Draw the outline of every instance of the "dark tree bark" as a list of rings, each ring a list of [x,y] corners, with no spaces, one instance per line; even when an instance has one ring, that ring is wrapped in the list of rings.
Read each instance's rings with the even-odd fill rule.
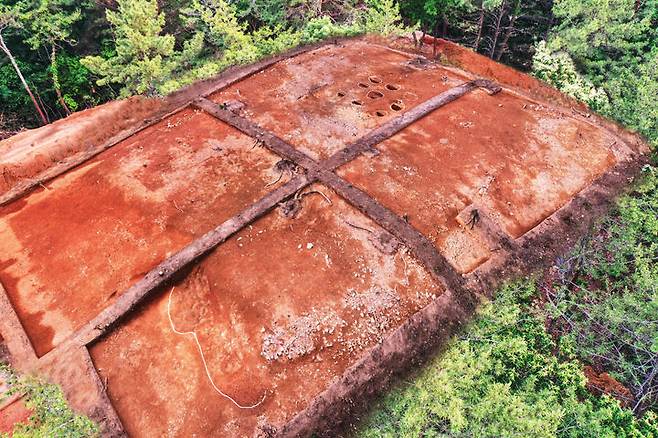
[[[504,0],[499,8],[499,12],[497,16],[494,29],[494,33],[490,50],[489,55],[490,58],[493,59],[496,51],[496,49],[502,28],[502,20],[504,15],[507,8],[507,2],[508,1]]]
[[[504,54],[508,49],[509,40],[511,36],[515,30],[515,23],[519,16],[519,0],[517,2],[513,7],[513,11],[510,17],[510,21],[505,32],[501,46],[496,57],[496,61],[500,61],[500,60]]]
[[[482,37],[485,20],[485,13],[484,2],[481,0],[479,2],[479,10],[478,27],[478,31],[475,42],[473,47],[476,52],[478,51],[479,47]]]
[[[446,38],[448,31],[448,25],[449,25],[447,17],[444,12],[444,14],[442,14],[442,21],[441,36],[442,38]]]
[[[29,95],[44,125],[49,123],[41,107],[38,103],[35,97],[25,79],[9,48],[8,48],[0,31],[0,49],[7,55],[19,78],[25,89]]]

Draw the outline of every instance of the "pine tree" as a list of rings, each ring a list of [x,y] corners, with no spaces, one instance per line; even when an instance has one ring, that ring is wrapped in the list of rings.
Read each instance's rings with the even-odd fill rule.
[[[610,66],[622,60],[633,63],[637,61],[637,57],[642,57],[657,36],[654,21],[658,2],[651,0],[639,3],[634,0],[556,0],[552,11],[560,23],[548,44],[554,50],[565,50],[571,55],[578,66],[585,70],[588,74],[603,78],[609,70]]]
[[[236,7],[224,0],[193,0],[189,7],[181,11],[182,17],[187,26],[203,33],[208,44],[216,49],[224,58],[224,62],[244,62],[257,59],[258,54],[252,38],[246,31],[246,24],[238,22]]]
[[[609,109],[603,113],[637,129],[658,145],[658,109],[656,92],[658,88],[658,0],[556,0],[553,12],[559,23],[549,39],[547,46],[552,53],[566,52],[570,55],[579,71],[604,91],[610,103]]]
[[[87,57],[82,60],[82,64],[101,77],[97,82],[100,86],[110,83],[122,83],[121,95],[126,96],[132,94],[157,95],[158,87],[171,77],[177,63],[177,54],[174,49],[175,39],[170,35],[161,35],[165,22],[165,15],[159,12],[156,0],[118,0],[118,8],[116,12],[108,10],[106,16],[114,33],[116,56],[107,59],[97,56]]]

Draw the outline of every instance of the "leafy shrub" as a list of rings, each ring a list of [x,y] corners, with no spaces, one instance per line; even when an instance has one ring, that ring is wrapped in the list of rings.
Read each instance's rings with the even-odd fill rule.
[[[564,52],[552,52],[547,46],[544,40],[536,45],[536,50],[533,60],[533,74],[540,79],[557,88],[563,92],[585,103],[591,108],[597,111],[604,112],[609,111],[610,103],[605,93],[602,89],[595,87],[591,82],[578,72],[574,63],[568,53]]]
[[[55,385],[45,384],[33,378],[16,376],[6,365],[0,364],[0,373],[10,376],[9,382],[11,387],[10,391],[4,395],[8,398],[17,393],[25,393],[24,400],[27,408],[33,411],[28,423],[21,423],[14,426],[13,438],[72,438],[95,437],[99,436],[99,430],[97,425],[86,417],[75,414],[68,405],[60,388]],[[0,434],[1,438],[9,438],[10,434]]]
[[[481,437],[522,436],[545,437],[592,437],[647,436],[658,434],[658,422],[653,415],[637,420],[628,410],[622,409],[617,401],[607,397],[597,398],[587,392],[580,363],[573,360],[561,361],[552,354],[557,345],[545,330],[542,314],[530,298],[536,295],[534,281],[529,280],[503,287],[493,303],[484,304],[476,319],[461,337],[453,342],[445,353],[433,360],[414,381],[394,390],[379,403],[360,431],[362,437],[473,436]]]
[[[604,369],[627,386],[635,397],[628,401],[635,412],[641,413],[658,407],[658,318],[658,195],[658,169],[647,165],[642,180],[636,185],[633,193],[620,199],[617,209],[594,228],[590,237],[569,257],[558,262],[558,276],[549,292],[550,304],[547,308],[552,318],[556,318],[564,335],[562,342],[568,352],[600,369]]]
[[[112,27],[116,43],[116,56],[105,58],[98,56],[92,56],[81,59],[83,65],[101,78],[96,83],[103,85],[114,83],[122,84],[121,95],[126,96],[133,94],[155,94],[158,86],[171,76],[175,66],[174,62],[175,52],[174,48],[175,40],[172,35],[161,35],[165,22],[165,14],[159,13],[156,0],[118,0],[118,11],[107,10],[106,15]]]

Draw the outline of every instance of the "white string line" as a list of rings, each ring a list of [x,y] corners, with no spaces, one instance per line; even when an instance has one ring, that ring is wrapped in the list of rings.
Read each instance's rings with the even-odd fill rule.
[[[172,298],[175,287],[174,285],[170,292],[168,300],[167,311],[168,318],[173,332],[179,335],[192,335],[198,348],[205,370],[207,376],[211,384],[215,391],[232,402],[236,406],[241,409],[252,409],[257,407],[266,399],[266,394],[264,394],[262,399],[258,403],[248,406],[243,406],[237,402],[230,396],[217,387],[212,378],[199,340],[195,331],[181,332],[176,329],[172,319],[170,310]]]

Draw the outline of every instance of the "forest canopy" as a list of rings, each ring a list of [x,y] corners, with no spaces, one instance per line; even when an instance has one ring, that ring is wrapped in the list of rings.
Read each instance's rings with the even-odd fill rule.
[[[658,107],[655,103],[658,90],[658,0],[415,0],[400,2],[393,0],[68,0],[0,0],[0,135],[7,136],[23,128],[31,128],[110,100],[135,94],[164,95],[190,83],[213,76],[230,65],[248,63],[295,46],[331,37],[372,33],[391,34],[417,30],[452,40],[491,58],[530,73],[589,105],[592,109],[628,125],[654,142],[658,141]]]

